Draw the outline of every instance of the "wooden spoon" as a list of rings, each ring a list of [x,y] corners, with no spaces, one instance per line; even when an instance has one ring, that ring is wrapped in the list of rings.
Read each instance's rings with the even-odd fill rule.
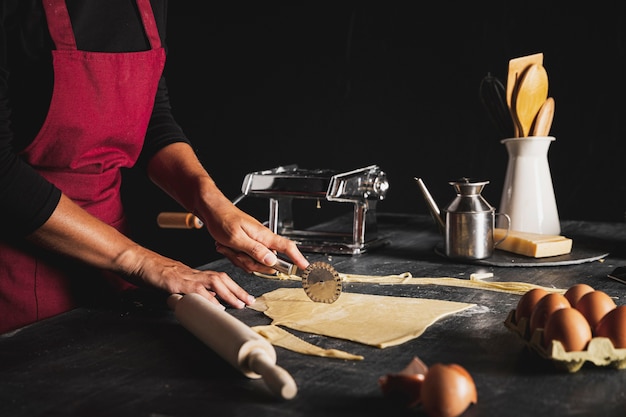
[[[548,95],[548,78],[546,70],[542,65],[532,64],[528,68],[521,76],[514,94],[513,100],[516,116],[519,122],[520,132],[520,137],[525,137],[529,135],[531,127],[539,110],[546,100]]]
[[[555,109],[555,102],[552,97],[548,97],[544,103],[539,110],[536,117],[531,129],[531,136],[545,136],[549,135],[554,115]]]

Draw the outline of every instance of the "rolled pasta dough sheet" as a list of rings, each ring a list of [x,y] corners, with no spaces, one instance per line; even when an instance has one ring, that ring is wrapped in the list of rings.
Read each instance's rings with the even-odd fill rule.
[[[382,348],[397,345],[418,337],[431,325],[441,318],[456,313],[474,306],[476,304],[417,298],[385,296],[343,292],[337,301],[331,304],[312,302],[301,288],[280,288],[264,294],[250,307],[261,312],[272,319],[272,325],[281,325],[295,330],[348,340]]]

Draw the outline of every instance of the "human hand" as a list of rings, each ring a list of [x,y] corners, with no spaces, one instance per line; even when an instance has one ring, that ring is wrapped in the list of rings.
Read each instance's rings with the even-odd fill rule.
[[[131,273],[126,272],[131,281],[144,284],[161,289],[170,294],[183,294],[196,293],[206,298],[213,303],[222,307],[222,302],[236,308],[241,308],[254,303],[255,299],[241,287],[226,273],[208,270],[200,270],[192,268],[182,263],[163,256],[142,247],[138,247],[136,252],[128,255],[126,260],[120,260],[125,265],[124,269],[131,268]]]
[[[165,147],[152,157],[148,165],[148,170],[150,178],[191,213],[200,218],[215,241],[217,251],[226,257],[236,266],[249,273],[254,272],[273,273],[271,266],[277,262],[276,252],[284,254],[300,269],[306,269],[309,263],[299,250],[294,242],[273,232],[253,217],[244,212],[224,196],[197,158],[191,147],[185,143],[175,143]]]
[[[209,232],[215,240],[216,250],[227,258],[235,265],[249,273],[253,272],[274,273],[273,265],[277,262],[276,252],[286,255],[296,266],[303,270],[310,264],[300,251],[294,241],[274,233],[256,219],[232,205],[225,210],[220,212],[219,219],[209,218],[205,223]]]

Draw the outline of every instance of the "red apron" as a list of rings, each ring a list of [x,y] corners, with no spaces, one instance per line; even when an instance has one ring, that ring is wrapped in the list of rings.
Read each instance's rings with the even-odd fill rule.
[[[139,52],[109,53],[81,51],[77,49],[69,15],[64,0],[43,0],[50,33],[57,49],[52,51],[54,74],[54,88],[47,117],[35,140],[23,152],[23,158],[74,201],[94,216],[124,232],[125,220],[120,196],[121,168],[134,166],[142,148],[158,85],[165,61],[165,57],[149,0],[136,0],[151,49]],[[108,276],[57,256],[53,256],[24,244],[8,245],[0,243],[0,333],[67,311],[84,302],[91,295],[101,295],[104,288],[118,290],[131,287],[125,280]]]

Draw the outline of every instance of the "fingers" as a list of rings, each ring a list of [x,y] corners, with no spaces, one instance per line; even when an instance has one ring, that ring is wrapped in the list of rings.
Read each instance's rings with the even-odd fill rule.
[[[280,251],[289,257],[296,266],[303,270],[309,266],[309,262],[300,251],[295,243],[295,242],[289,240],[285,247]]]
[[[240,252],[216,242],[216,251],[228,258],[234,265],[249,273],[258,272],[268,274],[272,274],[277,271],[272,267],[269,267],[264,264],[257,261],[244,252]],[[296,266],[303,270],[309,265],[308,261],[300,252],[294,244],[295,251],[292,249],[286,249],[283,253],[289,257]]]
[[[217,298],[215,293],[211,291],[203,291],[198,293],[196,294],[198,294],[205,297],[205,298],[218,307],[223,310],[227,309],[226,308],[225,306],[221,304],[219,300]],[[184,294],[186,293],[181,293]]]
[[[204,271],[205,273],[216,274],[216,279],[212,280],[209,285],[209,289],[216,294],[216,297],[223,302],[235,308],[243,308],[247,305],[251,305],[255,302],[255,298],[249,294],[226,274],[222,272]]]
[[[171,294],[180,294],[197,293],[217,305],[222,305],[221,302],[236,308],[243,308],[254,303],[255,299],[232,279],[229,275],[224,272],[198,270],[187,266],[180,262],[156,255],[144,257],[141,267],[134,276],[144,282],[155,287],[160,288]]]
[[[225,256],[235,265],[249,273],[255,271],[260,272],[269,273],[274,269],[270,268],[277,262],[276,252],[286,255],[296,266],[303,270],[309,265],[308,261],[298,248],[295,242],[282,236],[275,234],[265,227],[261,234],[251,235],[246,235],[245,239],[238,242],[223,243],[216,240],[216,251]]]
[[[238,252],[226,246],[219,243],[215,241],[216,251],[224,256],[229,259],[232,264],[244,270],[245,272],[250,273],[254,272],[256,270],[261,269],[265,266],[257,262],[252,258],[246,254],[242,252]]]
[[[247,305],[251,305],[255,302],[255,298],[238,285],[229,275],[224,272],[208,271],[199,271],[194,278],[194,282],[191,286],[191,292],[195,292],[203,296],[216,304],[220,304],[220,301],[234,308],[243,308]]]
[[[308,261],[300,251],[295,242],[282,236],[272,234],[266,244],[266,247],[270,249],[271,251],[281,253],[285,255],[297,266],[301,269],[305,269],[309,265]],[[276,259],[274,256],[272,263],[262,262],[266,265],[275,265]]]

